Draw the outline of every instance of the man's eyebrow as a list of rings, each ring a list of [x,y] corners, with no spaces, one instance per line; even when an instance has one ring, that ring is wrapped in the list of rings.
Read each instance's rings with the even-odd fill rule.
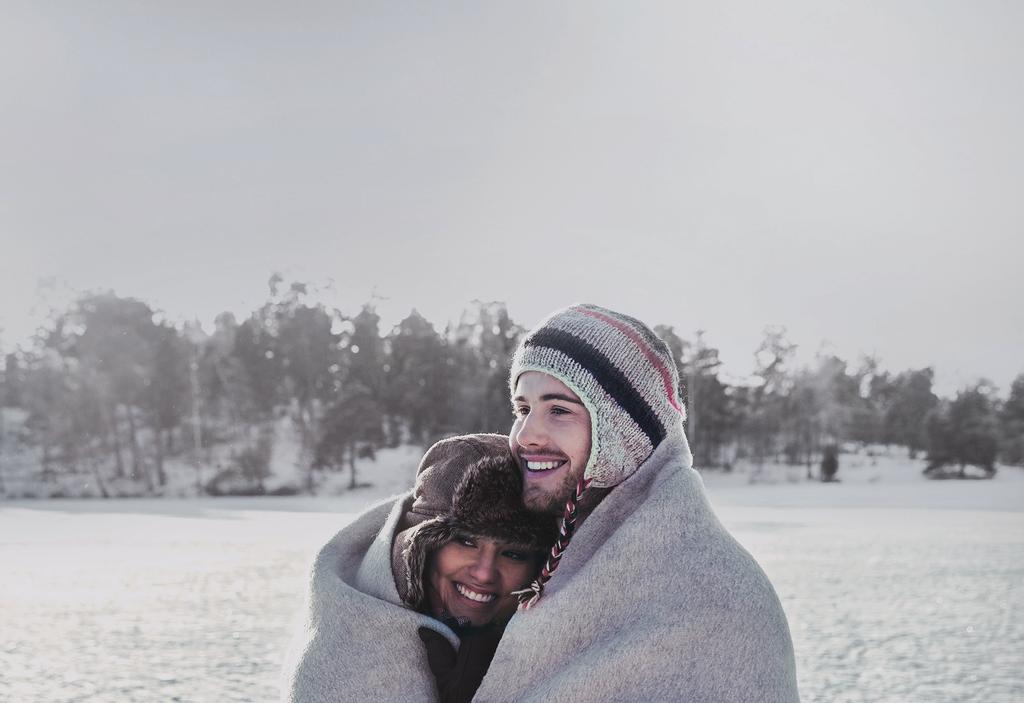
[[[583,406],[583,402],[574,397],[559,393],[549,393],[541,396],[540,401],[551,401],[558,400]],[[527,399],[523,396],[516,396],[512,401],[526,403]]]
[[[583,404],[579,399],[565,394],[557,393],[549,393],[541,396],[541,401],[546,401],[559,400],[583,406]]]

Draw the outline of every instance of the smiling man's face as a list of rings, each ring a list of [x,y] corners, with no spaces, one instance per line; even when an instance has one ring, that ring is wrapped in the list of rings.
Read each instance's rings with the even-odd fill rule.
[[[530,511],[561,515],[566,500],[572,493],[587,464],[591,447],[591,427],[590,414],[577,395],[559,380],[550,375],[535,371],[526,371],[519,376],[513,396],[515,422],[509,434],[510,447],[519,462],[523,477],[523,503]]]

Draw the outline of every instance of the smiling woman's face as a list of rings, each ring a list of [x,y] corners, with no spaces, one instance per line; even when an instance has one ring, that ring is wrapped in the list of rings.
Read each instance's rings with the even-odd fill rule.
[[[534,553],[500,542],[484,538],[462,537],[447,543],[433,553],[427,567],[427,593],[431,614],[439,617],[446,614],[476,626],[485,625],[497,619],[506,619],[514,614],[518,599],[511,593],[526,586],[535,574],[538,566],[538,556]]]

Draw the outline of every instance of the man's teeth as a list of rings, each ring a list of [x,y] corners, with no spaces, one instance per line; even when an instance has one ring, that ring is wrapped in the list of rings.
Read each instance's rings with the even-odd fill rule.
[[[471,590],[459,583],[456,583],[456,588],[460,594],[476,602],[485,603],[492,601],[497,597],[496,594],[491,593],[489,594],[479,593]]]
[[[563,461],[547,461],[543,462],[527,461],[527,468],[531,471],[544,471],[553,469],[563,464]]]

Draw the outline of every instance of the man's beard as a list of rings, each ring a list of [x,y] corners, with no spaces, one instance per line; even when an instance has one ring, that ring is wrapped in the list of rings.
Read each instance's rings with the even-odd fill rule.
[[[575,491],[577,484],[577,479],[573,472],[567,472],[561,484],[553,491],[528,483],[524,486],[523,499],[524,506],[531,512],[551,514],[559,517],[563,514],[566,501]]]

